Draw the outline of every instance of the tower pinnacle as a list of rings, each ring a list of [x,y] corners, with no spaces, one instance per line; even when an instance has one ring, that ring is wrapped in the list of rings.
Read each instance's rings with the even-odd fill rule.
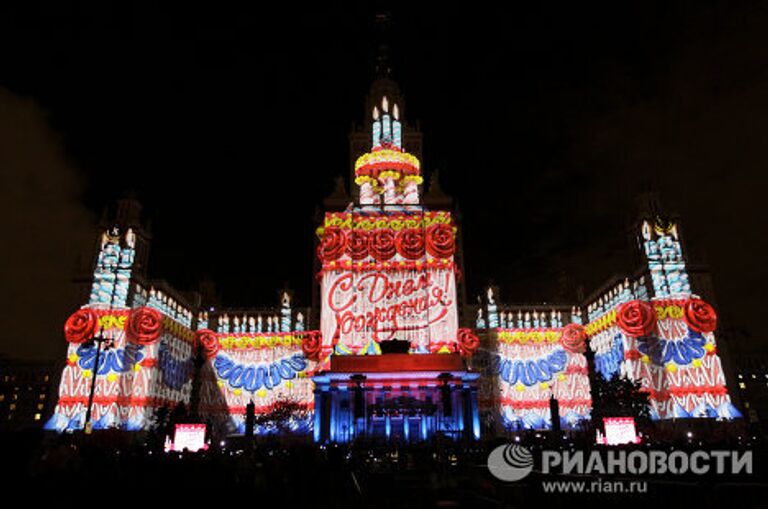
[[[398,85],[392,78],[389,41],[390,13],[382,12],[376,15],[375,22],[378,34],[378,50],[375,54],[374,78],[365,102],[362,126],[355,127],[350,135],[350,181],[359,185],[350,185],[350,191],[355,202],[368,206],[389,205],[418,205],[421,180],[419,168],[422,151],[422,135],[417,125],[406,124],[405,100]],[[381,181],[378,175],[388,169],[397,173],[385,173]],[[396,168],[383,168],[385,164],[395,164]],[[387,177],[393,177],[388,184]]]
[[[391,13],[387,12],[382,12],[377,14],[375,20],[377,27],[379,43],[375,66],[375,73],[378,78],[389,78],[391,73],[391,67],[389,57],[388,33],[391,25]]]

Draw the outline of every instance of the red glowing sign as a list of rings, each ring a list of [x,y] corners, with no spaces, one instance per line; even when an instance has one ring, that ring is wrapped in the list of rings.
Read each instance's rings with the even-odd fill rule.
[[[205,442],[206,424],[176,424],[175,428],[174,441],[170,444],[166,444],[166,450],[181,451],[187,450],[191,452],[195,452],[207,449],[207,445]]]
[[[640,443],[641,439],[637,434],[635,425],[635,421],[633,417],[612,417],[603,419],[605,431],[605,436],[598,436],[598,442],[610,445],[616,445],[632,443]]]
[[[323,305],[322,322],[323,338],[334,339],[354,351],[363,347],[372,340],[377,342],[398,338],[410,341],[414,349],[428,349],[439,342],[455,341],[457,324],[454,273],[449,269],[425,269],[418,271],[403,271],[359,273],[353,272],[326,272],[323,277]]]

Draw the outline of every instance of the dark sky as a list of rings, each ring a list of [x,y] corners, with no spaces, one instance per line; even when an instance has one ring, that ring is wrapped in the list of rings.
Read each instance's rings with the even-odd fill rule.
[[[5,239],[0,254],[5,333],[0,352],[13,356],[51,358],[62,352],[61,323],[75,306],[67,282],[76,253],[91,246],[91,228],[104,208],[131,189],[139,196],[154,227],[150,272],[182,289],[194,289],[200,276],[215,280],[226,304],[242,306],[273,304],[277,289],[287,282],[305,302],[310,300],[314,209],[332,188],[334,176],[348,172],[347,137],[352,121],[361,122],[363,99],[372,78],[376,42],[373,7],[320,1],[303,8],[291,2],[255,2],[236,7],[210,1],[204,5],[61,1],[4,3],[0,8],[0,201]],[[391,40],[394,74],[406,96],[409,120],[420,119],[425,135],[425,171],[440,168],[444,188],[455,196],[463,212],[467,282],[472,296],[491,279],[502,288],[504,301],[552,301],[563,275],[589,292],[611,275],[632,268],[625,229],[636,194],[651,187],[660,191],[666,207],[683,215],[689,256],[710,262],[722,319],[752,335],[752,346],[763,350],[760,320],[768,274],[765,264],[768,89],[768,11],[765,3],[681,2],[532,3],[502,9],[501,2],[394,4]]]

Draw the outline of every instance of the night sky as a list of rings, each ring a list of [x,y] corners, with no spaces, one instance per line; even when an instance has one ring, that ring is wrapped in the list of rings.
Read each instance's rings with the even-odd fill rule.
[[[227,306],[274,305],[277,290],[287,283],[305,305],[310,299],[315,209],[332,189],[334,176],[348,173],[348,135],[353,122],[361,122],[378,42],[374,7],[318,1],[305,8],[290,2],[253,2],[234,8],[213,1],[201,5],[60,1],[3,3],[0,7],[0,222],[4,236],[0,256],[3,337],[0,352],[11,357],[53,359],[64,352],[61,324],[77,305],[70,283],[77,255],[91,256],[95,224],[104,208],[129,191],[138,195],[152,224],[151,274],[183,290],[196,289],[199,278],[212,278]],[[612,275],[634,268],[625,226],[633,213],[633,196],[648,189],[658,190],[666,207],[682,215],[689,257],[710,263],[723,325],[740,330],[750,348],[764,350],[760,322],[768,273],[764,261],[768,156],[768,8],[762,3],[694,2],[641,2],[532,4],[501,11],[500,2],[388,5],[392,13],[390,40],[393,74],[406,96],[408,121],[421,120],[425,141],[423,166],[427,174],[439,168],[443,187],[456,198],[463,216],[467,284],[472,297],[491,280],[501,287],[503,302],[550,301],[580,285],[588,293]]]

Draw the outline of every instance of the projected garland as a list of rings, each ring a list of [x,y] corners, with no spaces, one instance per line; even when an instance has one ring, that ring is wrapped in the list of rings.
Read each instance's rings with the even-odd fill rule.
[[[726,388],[721,362],[718,356],[714,332],[717,325],[717,317],[712,307],[701,299],[691,297],[686,299],[655,299],[649,302],[635,300],[624,303],[588,324],[585,328],[590,336],[590,347],[595,353],[595,368],[603,377],[624,376],[641,381],[643,389],[649,393],[652,405],[651,413],[654,418],[714,417],[731,418],[740,415],[731,403]]]
[[[278,386],[284,381],[296,379],[298,373],[302,373],[308,364],[302,354],[295,354],[268,364],[243,365],[234,361],[226,355],[220,354],[214,360],[213,364],[217,375],[220,380],[226,380],[230,388],[237,390],[241,388],[253,394],[263,390],[268,391]]]
[[[264,414],[287,401],[302,409],[291,421],[291,429],[297,432],[308,432],[311,428],[310,412],[314,405],[314,386],[310,377],[316,368],[315,357],[307,356],[304,351],[312,351],[312,344],[319,345],[319,331],[276,333],[239,334],[219,333],[206,329],[196,332],[196,341],[205,357],[210,360],[203,368],[203,383],[201,387],[201,411],[215,418],[226,433],[243,433],[245,429],[244,415],[247,403],[254,402],[256,414]],[[275,430],[260,429],[256,431],[267,433]]]
[[[325,270],[341,269],[362,270],[413,270],[431,267],[441,267],[452,266],[452,260],[455,250],[455,229],[447,212],[426,212],[422,214],[398,214],[391,217],[383,215],[370,216],[361,214],[343,213],[331,213],[326,215],[325,226],[318,229],[318,235],[321,240],[317,252]],[[392,261],[394,257],[394,263],[381,263]]]
[[[564,327],[544,329],[496,329],[495,334],[498,342],[495,352],[491,352],[487,370],[487,378],[482,381],[481,390],[484,398],[489,398],[500,413],[503,425],[507,430],[528,429],[546,429],[552,426],[549,405],[550,396],[554,396],[560,404],[561,425],[566,429],[578,426],[581,421],[589,417],[591,402],[586,358],[583,354],[586,348],[586,336],[583,326],[576,324],[569,324]],[[490,382],[490,376],[496,376],[498,381],[496,389]]]

